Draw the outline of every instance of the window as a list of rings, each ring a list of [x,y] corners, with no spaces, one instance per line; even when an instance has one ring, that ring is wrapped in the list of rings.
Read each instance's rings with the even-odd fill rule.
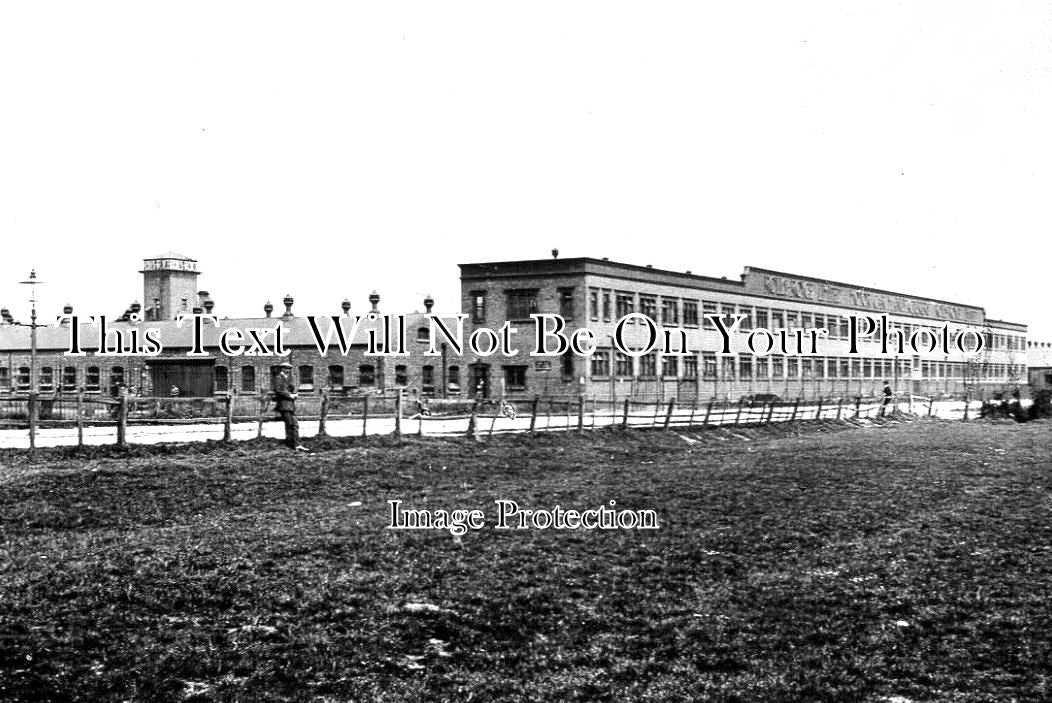
[[[312,365],[301,365],[298,370],[299,372],[299,389],[304,390],[313,390],[314,384],[314,370]]]
[[[640,377],[652,378],[656,376],[657,371],[656,367],[657,363],[656,361],[657,357],[654,351],[643,356],[639,357],[640,373]]]
[[[813,359],[809,358],[800,359],[801,369],[801,377],[808,380],[814,378],[813,367]]]
[[[623,352],[617,351],[615,354],[615,367],[616,375],[620,377],[631,377],[633,374],[633,368],[632,357]]]
[[[602,296],[602,316],[604,322],[611,322],[611,297],[609,291],[603,291]]]
[[[569,351],[561,357],[561,369],[562,379],[565,381],[572,381],[575,375],[574,360],[574,355]]]
[[[683,301],[683,324],[686,326],[697,326],[699,322],[698,305],[697,301]]]
[[[85,389],[89,391],[100,391],[100,371],[98,366],[90,366],[86,369],[85,384]],[[28,375],[28,367],[26,371]]]
[[[702,352],[702,368],[703,378],[709,380],[715,380],[717,376],[717,365],[715,353],[711,352]]]
[[[422,392],[424,395],[433,396],[435,391],[434,370],[434,366],[430,365],[424,365],[421,369],[421,382]]]
[[[696,356],[690,356],[682,358],[683,374],[683,378],[688,379],[696,379],[698,374],[698,360]]]
[[[786,360],[786,364],[787,378],[792,379],[796,379],[800,377],[800,373],[799,358],[793,357],[788,357]]]
[[[559,305],[560,315],[567,320],[573,319],[574,315],[574,288],[559,288]]]
[[[733,356],[726,356],[722,357],[722,376],[724,380],[735,380],[735,361]]]
[[[745,316],[739,329],[743,331],[747,331],[752,329],[752,317],[753,311],[751,307],[742,306],[739,311],[741,314]]]
[[[245,365],[241,369],[241,391],[244,393],[252,393],[256,392],[256,370],[253,366]]]
[[[596,350],[591,357],[591,375],[594,377],[604,377],[609,375],[610,371],[610,361],[609,352],[605,350]]]
[[[342,389],[344,385],[344,367],[341,365],[331,365],[328,370],[329,377],[328,381],[329,388]]]
[[[408,382],[407,365],[395,365],[395,386],[407,386]]]
[[[838,371],[839,367],[838,359],[832,357],[828,359],[827,370],[827,376],[832,379],[836,379],[839,375]]]
[[[780,310],[771,310],[771,319],[772,329],[781,329],[785,328],[784,319],[784,311]]]
[[[30,382],[31,378],[30,373],[30,367],[26,366],[23,366],[18,368],[16,379],[16,388],[20,391],[28,391],[30,387]]]
[[[741,354],[738,359],[739,369],[739,376],[741,380],[751,380],[753,376],[753,358],[751,355]]]
[[[77,375],[76,367],[72,366],[67,366],[63,368],[62,387],[62,391],[76,391]],[[5,385],[1,380],[0,382],[0,386]]]
[[[39,390],[44,391],[51,391],[54,387],[54,368],[49,366],[45,366],[40,369],[39,384]]]
[[[529,319],[530,315],[538,312],[537,301],[537,291],[534,289],[526,290],[510,290],[506,291],[507,304],[507,318],[510,320],[524,320]]]
[[[760,380],[765,380],[769,378],[769,360],[767,356],[762,357],[758,356],[754,358],[755,373],[755,377]]]
[[[771,358],[772,379],[783,379],[785,376],[785,358],[782,356],[775,356]]]
[[[459,366],[454,365],[449,367],[448,372],[448,389],[450,392],[459,393],[460,389],[460,371]]]
[[[662,376],[665,378],[678,378],[678,356],[669,356],[662,356],[661,360],[662,372]]]
[[[8,367],[0,367],[0,390],[7,391],[10,389],[10,373]]]
[[[729,330],[733,324],[733,319],[736,312],[736,305],[732,303],[722,303],[720,307],[724,325]]]
[[[370,364],[364,364],[359,366],[359,386],[371,386],[375,385],[375,367]]]
[[[645,296],[641,295],[639,299],[639,307],[640,313],[650,318],[656,322],[657,320],[657,305],[656,298],[652,296]]]
[[[600,313],[599,308],[599,294],[597,290],[593,289],[589,292],[590,310],[590,319],[598,322]]]
[[[223,365],[217,365],[214,369],[214,380],[215,392],[221,393],[229,391],[229,371],[227,366]]]
[[[629,293],[618,293],[616,296],[616,314],[619,319],[633,312],[634,312],[634,295]]]
[[[417,332],[417,341],[423,343],[428,343],[430,340],[429,327],[418,327]]]
[[[826,325],[829,332],[829,339],[837,339],[840,337],[839,332],[839,317],[832,315],[826,315]]]
[[[675,299],[670,299],[662,298],[662,324],[669,325],[674,325],[678,324],[678,301]]]
[[[475,323],[481,323],[486,321],[486,292],[477,290],[470,293],[471,298],[472,320]]]
[[[863,378],[874,378],[873,369],[873,363],[871,359],[864,359],[863,362]]]
[[[824,314],[814,314],[814,328],[826,328],[826,318]]]
[[[715,330],[716,328],[709,318],[710,315],[714,316],[718,314],[716,303],[711,301],[703,301],[703,309],[704,327],[707,329]]]
[[[851,359],[851,378],[857,378],[861,377],[861,360],[857,359]]]
[[[523,365],[521,366],[504,366],[505,380],[505,386],[508,391],[524,391],[526,388],[526,373],[527,367]]]
[[[786,312],[786,324],[788,329],[793,330],[800,328],[800,321],[799,312],[790,310]]]
[[[123,366],[115,366],[111,369],[110,376],[110,390],[113,395],[117,395],[120,387],[121,386],[125,385],[125,378]]]
[[[767,328],[768,324],[768,309],[762,308],[755,308],[755,323],[757,328]]]
[[[845,379],[850,378],[850,360],[845,358],[841,358],[839,362],[840,371],[839,372],[840,377]]]

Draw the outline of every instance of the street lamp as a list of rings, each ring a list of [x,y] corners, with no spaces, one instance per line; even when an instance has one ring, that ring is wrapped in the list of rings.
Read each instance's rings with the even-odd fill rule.
[[[31,338],[29,402],[28,408],[29,420],[29,430],[30,450],[35,449],[35,442],[37,418],[36,406],[37,394],[37,373],[36,368],[37,346],[37,328],[44,325],[37,325],[36,298],[36,286],[44,282],[37,280],[35,269],[30,272],[29,280],[18,282],[22,285],[30,285],[31,295],[30,300],[31,304],[30,333]]]

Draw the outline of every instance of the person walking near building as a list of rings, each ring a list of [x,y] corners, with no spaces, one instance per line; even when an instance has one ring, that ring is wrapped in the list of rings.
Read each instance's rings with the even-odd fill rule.
[[[883,400],[879,414],[880,417],[884,417],[888,408],[892,401],[894,394],[889,381],[885,381],[883,389]]]
[[[292,449],[302,451],[309,451],[300,444],[298,424],[295,414],[295,400],[297,396],[291,377],[291,364],[283,362],[277,365],[279,371],[274,380],[273,391],[277,412],[283,421],[285,429],[285,444]]]

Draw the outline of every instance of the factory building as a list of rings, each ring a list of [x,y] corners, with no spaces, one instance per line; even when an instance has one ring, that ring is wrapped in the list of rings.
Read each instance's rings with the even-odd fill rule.
[[[463,264],[461,268],[461,308],[468,317],[469,331],[510,321],[533,334],[533,313],[556,313],[566,320],[567,332],[588,327],[595,335],[596,351],[590,356],[531,357],[522,349],[517,356],[475,356],[468,364],[469,383],[484,394],[586,394],[598,397],[701,398],[805,398],[870,396],[879,394],[887,380],[898,394],[971,394],[976,398],[1026,384],[1026,325],[986,318],[984,308],[747,266],[738,281],[590,258],[559,259],[555,250],[551,259]],[[926,328],[941,337],[943,326],[950,340],[967,328],[982,336],[985,348],[977,355],[939,349],[937,353],[885,353],[876,335],[859,341],[855,354],[850,353],[850,316],[879,318],[883,316],[908,339]],[[828,331],[813,354],[778,348],[763,356],[749,352],[745,340],[757,328],[794,330],[820,327]],[[635,312],[652,319],[660,331],[671,330],[674,344],[636,357],[626,351],[645,350],[652,329]],[[729,329],[738,314],[744,318],[732,337],[732,354],[723,354],[723,337],[708,316],[717,316]],[[615,344],[618,322],[631,314],[632,322],[621,327],[624,345]],[[919,334],[922,349],[928,336]]]

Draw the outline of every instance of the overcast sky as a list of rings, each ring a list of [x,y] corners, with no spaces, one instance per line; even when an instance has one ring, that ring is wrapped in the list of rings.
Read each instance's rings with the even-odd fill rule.
[[[252,315],[291,292],[299,315],[337,313],[345,295],[360,312],[373,288],[388,312],[416,310],[429,292],[443,313],[459,310],[458,263],[547,257],[554,246],[566,257],[590,256],[732,278],[751,265],[983,306],[991,317],[1027,323],[1034,339],[1052,339],[1048,309],[1052,206],[1052,5],[1042,2],[837,2],[601,3],[4,3],[0,10],[0,305],[28,319],[27,292],[16,283],[37,267],[44,313],[71,301],[79,312],[117,314],[141,295],[141,259],[170,249],[197,258],[219,315]]]

